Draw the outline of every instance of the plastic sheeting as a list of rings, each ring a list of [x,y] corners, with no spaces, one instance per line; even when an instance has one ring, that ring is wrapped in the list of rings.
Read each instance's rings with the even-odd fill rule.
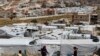
[[[99,45],[97,46],[98,45],[89,44],[91,45],[81,44],[79,45],[61,45],[61,51],[60,49],[61,53],[61,56],[66,56],[74,54],[73,53],[73,47],[77,47],[78,49],[78,56],[88,56],[93,54],[94,51],[95,53],[96,49],[97,51],[99,47],[100,49]]]

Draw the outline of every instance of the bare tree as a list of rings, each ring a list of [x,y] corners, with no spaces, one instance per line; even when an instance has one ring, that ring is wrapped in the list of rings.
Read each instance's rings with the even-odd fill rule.
[[[16,19],[16,13],[11,12],[9,17],[12,21],[15,17]]]

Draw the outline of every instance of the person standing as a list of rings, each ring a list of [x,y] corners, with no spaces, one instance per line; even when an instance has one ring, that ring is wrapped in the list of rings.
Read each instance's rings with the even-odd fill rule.
[[[92,56],[98,56],[96,52],[94,52]]]
[[[23,51],[19,50],[18,56],[22,56],[22,52]]]
[[[47,52],[46,46],[42,46],[44,47],[40,49],[42,50],[39,51],[41,51],[41,55],[43,56],[47,56],[48,50]]]
[[[73,56],[77,56],[78,47],[77,49],[77,47],[73,47],[74,51]]]
[[[99,56],[97,54],[93,54],[93,56]]]

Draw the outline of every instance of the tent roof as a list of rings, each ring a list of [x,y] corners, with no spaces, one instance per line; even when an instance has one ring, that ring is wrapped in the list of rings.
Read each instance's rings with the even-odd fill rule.
[[[56,45],[63,44],[100,44],[100,42],[94,42],[90,39],[75,39],[73,40],[39,40],[38,39],[37,44],[58,44]]]

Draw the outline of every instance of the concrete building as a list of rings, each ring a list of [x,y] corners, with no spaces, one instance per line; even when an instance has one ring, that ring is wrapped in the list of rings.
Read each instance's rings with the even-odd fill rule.
[[[99,20],[98,15],[99,14],[83,14],[75,13],[71,13],[74,15],[70,18],[72,18],[72,22],[75,24],[87,22],[85,23],[89,24],[97,24],[98,22],[98,18]]]
[[[98,14],[93,14],[89,15],[91,16],[90,20],[90,24],[97,24],[99,19],[98,16]]]
[[[73,17],[72,20],[73,18],[73,23],[78,24],[76,23],[85,22],[89,22],[89,15],[87,14],[83,14],[73,13]]]

